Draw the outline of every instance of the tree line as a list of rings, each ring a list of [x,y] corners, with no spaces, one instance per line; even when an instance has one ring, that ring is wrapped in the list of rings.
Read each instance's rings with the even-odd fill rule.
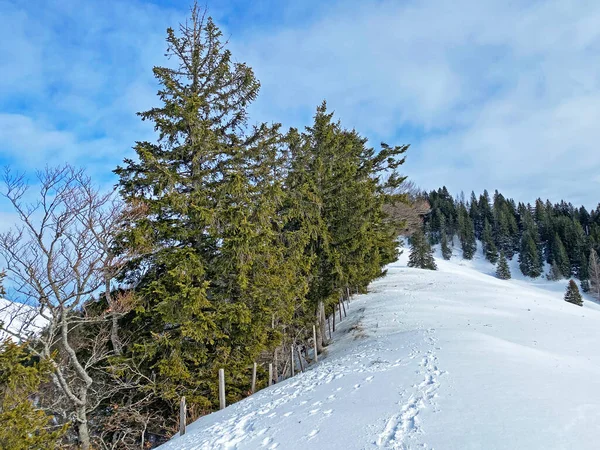
[[[248,108],[258,96],[260,84],[249,65],[235,61],[219,29],[197,4],[185,24],[167,31],[169,66],[152,69],[159,86],[157,106],[138,115],[154,125],[156,140],[136,142],[134,156],[115,169],[118,180],[117,191],[103,194],[83,172],[68,166],[40,171],[35,186],[40,189],[32,203],[28,180],[7,170],[5,193],[21,221],[17,228],[0,234],[0,250],[10,285],[27,302],[18,321],[5,322],[3,328],[19,345],[6,341],[0,353],[0,416],[12,424],[0,431],[0,448],[147,448],[160,444],[176,432],[179,400],[185,395],[191,420],[218,408],[218,368],[227,367],[229,403],[248,395],[249,369],[254,361],[280,361],[280,373],[290,346],[308,343],[316,323],[318,352],[328,345],[324,322],[347,291],[364,291],[372,280],[384,274],[384,266],[397,258],[398,235],[406,226],[400,205],[412,209],[409,197],[401,188],[405,180],[399,173],[408,145],[371,148],[357,131],[344,128],[323,103],[316,108],[312,124],[304,129],[284,129],[277,123],[249,125]],[[17,402],[24,409],[17,415],[10,411]]]
[[[422,225],[431,245],[440,244],[443,257],[449,260],[452,254],[451,247],[456,236],[465,259],[472,259],[477,249],[477,240],[481,241],[481,249],[486,259],[494,264],[500,263],[503,278],[507,277],[505,258],[512,259],[518,254],[519,270],[526,276],[533,278],[544,276],[553,280],[572,277],[580,280],[582,289],[600,298],[600,262],[598,256],[600,249],[600,205],[593,210],[589,210],[582,206],[578,208],[565,201],[553,204],[549,201],[536,200],[535,204],[516,202],[496,191],[491,198],[487,190],[478,196],[473,192],[468,200],[461,196],[454,199],[445,187],[421,195],[429,203],[430,209]]]

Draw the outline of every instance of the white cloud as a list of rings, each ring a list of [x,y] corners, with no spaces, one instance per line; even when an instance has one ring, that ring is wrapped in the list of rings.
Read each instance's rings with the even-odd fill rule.
[[[570,200],[591,206],[597,203],[600,152],[596,147],[600,117],[600,2],[580,0],[513,2],[468,0],[396,1],[363,0],[268,6],[281,15],[281,23],[248,22],[243,29],[226,30],[235,59],[249,62],[262,82],[262,93],[252,109],[254,120],[281,121],[286,125],[303,126],[310,120],[316,106],[325,98],[343,122],[377,141],[413,144],[406,167],[407,174],[428,189],[444,184],[454,192],[497,188],[518,199],[531,200],[538,196]],[[110,172],[136,141],[152,133],[133,113],[155,104],[155,86],[150,67],[164,62],[164,28],[177,23],[185,13],[185,4],[177,12],[138,2],[111,2],[107,8],[100,3],[63,0],[45,9],[21,9],[9,3],[0,6],[0,30],[0,53],[8,56],[0,60],[0,101],[28,101],[29,110],[0,109],[0,151],[25,168],[44,162],[82,162],[98,173]],[[217,3],[215,12],[223,21],[236,12]],[[63,39],[68,29],[78,40]]]
[[[347,126],[355,127],[376,140],[383,139],[400,143],[416,137],[407,166],[408,174],[425,187],[432,188],[445,184],[455,191],[466,190],[499,189],[527,201],[546,195],[555,200],[565,198],[593,206],[599,199],[591,181],[600,168],[600,152],[597,147],[600,117],[600,3],[586,1],[516,2],[463,0],[449,2],[441,1],[423,2],[367,2],[330,8],[312,23],[245,37],[236,50],[250,62],[263,82],[262,96],[256,109],[261,118],[288,116],[294,125],[305,121],[309,112],[324,98]]]

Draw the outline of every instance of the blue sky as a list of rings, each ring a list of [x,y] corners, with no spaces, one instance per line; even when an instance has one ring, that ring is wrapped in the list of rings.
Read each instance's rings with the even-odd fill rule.
[[[570,201],[591,207],[600,202],[600,1],[484,1],[475,0],[435,1],[223,1],[207,1],[209,12],[228,37],[235,59],[251,64],[262,83],[261,95],[251,109],[252,121],[279,121],[288,127],[308,124],[316,106],[325,98],[344,125],[355,128],[376,143],[412,144],[405,173],[426,190],[445,185],[454,193],[497,189],[518,200],[531,201],[538,197]],[[93,1],[57,0],[50,2],[0,0],[0,162],[24,171],[67,162],[86,167],[98,182],[108,185],[116,181],[111,172],[131,151],[135,141],[152,138],[152,129],[134,114],[156,104],[156,87],[150,68],[164,63],[165,29],[186,18],[189,1]]]

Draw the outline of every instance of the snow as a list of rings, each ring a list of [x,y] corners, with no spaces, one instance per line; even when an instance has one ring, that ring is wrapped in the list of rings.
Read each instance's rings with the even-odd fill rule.
[[[353,297],[348,314],[335,333],[335,343],[328,348],[328,355],[303,373],[264,390],[224,410],[203,417],[188,426],[186,435],[169,440],[161,449],[293,449],[316,448],[339,449],[535,449],[598,448],[600,404],[600,306],[586,296],[582,308],[563,301],[567,281],[530,280],[520,276],[516,257],[509,263],[514,279],[504,282],[493,277],[494,267],[483,259],[479,250],[474,261],[463,261],[457,252],[450,262],[442,260],[436,252],[437,272],[406,268],[407,254],[389,267],[388,275],[372,284],[368,294]]]
[[[14,333],[19,333],[22,337],[40,332],[46,324],[46,320],[38,314],[37,310],[33,307],[25,304],[14,302],[0,298],[0,343],[8,338],[15,340],[14,336],[1,329],[4,328]]]

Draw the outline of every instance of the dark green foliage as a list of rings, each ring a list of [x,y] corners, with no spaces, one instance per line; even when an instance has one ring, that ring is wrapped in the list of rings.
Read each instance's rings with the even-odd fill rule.
[[[590,282],[590,281],[586,279],[581,281],[581,288],[582,292],[587,293],[589,293],[591,289]]]
[[[500,253],[500,257],[499,257],[497,265],[496,274],[497,278],[505,280],[507,280],[511,278],[511,274],[509,266],[507,261],[504,255],[504,253]]]
[[[383,144],[378,151],[366,146],[366,139],[335,122],[323,103],[317,110],[313,124],[302,132],[293,129],[284,135],[277,125],[246,126],[247,108],[258,94],[259,83],[249,66],[234,61],[216,26],[195,7],[190,20],[180,28],[179,35],[169,28],[167,42],[176,66],[153,69],[160,87],[160,105],[139,115],[154,124],[158,141],[136,143],[137,159],[126,159],[123,167],[117,167],[123,199],[146,213],[120,237],[121,246],[142,249],[142,256],[130,266],[126,276],[141,300],[138,307],[121,324],[131,343],[124,350],[124,357],[135,361],[147,381],[133,401],[153,392],[147,410],[160,416],[152,425],[154,433],[166,435],[176,418],[176,408],[182,394],[195,411],[208,412],[217,407],[217,370],[226,366],[228,403],[242,398],[248,390],[248,367],[261,357],[271,357],[276,349],[308,338],[321,303],[329,313],[347,287],[363,290],[375,278],[383,274],[383,266],[397,258],[397,223],[384,213],[384,205],[406,200],[403,196],[392,194],[404,179],[397,172],[408,146],[393,147]]]
[[[257,97],[259,85],[251,69],[242,63],[235,63],[223,44],[221,31],[195,7],[190,21],[181,28],[181,36],[168,29],[169,52],[179,64],[178,68],[155,67],[154,73],[160,85],[160,106],[139,114],[142,119],[153,122],[158,136],[158,142],[138,142],[135,148],[138,160],[128,159],[117,171],[124,200],[147,211],[122,238],[123,245],[144,249],[146,253],[130,269],[128,276],[142,301],[136,312],[124,325],[131,328],[133,343],[128,349],[129,355],[143,360],[143,368],[157,380],[148,388],[154,391],[155,408],[173,420],[179,399],[183,394],[197,410],[211,410],[216,404],[217,369],[228,367],[228,393],[230,401],[241,398],[246,389],[245,368],[263,352],[280,344],[282,331],[302,308],[307,286],[305,274],[311,261],[302,255],[306,238],[286,228],[292,217],[280,213],[284,200],[283,180],[282,139],[276,126],[245,127],[247,106]]]
[[[522,273],[526,276],[536,278],[542,275],[543,269],[542,261],[540,259],[540,255],[535,241],[530,231],[525,231],[521,240],[521,245],[519,257],[519,266]]]
[[[579,306],[583,306],[583,301],[577,285],[575,281],[572,278],[569,282],[564,298],[568,302]]]
[[[557,232],[553,238],[552,249],[552,258],[553,264],[555,264],[560,272],[564,277],[570,277],[571,273],[571,267],[568,255],[564,246]]]
[[[470,259],[474,250],[475,241],[473,235],[482,242],[484,256],[493,263],[498,252],[502,251],[511,260],[515,252],[519,253],[520,268],[526,276],[537,277],[542,274],[544,262],[556,265],[555,270],[549,276],[557,279],[574,275],[581,280],[590,279],[588,255],[592,249],[600,250],[600,205],[596,210],[588,211],[585,207],[575,208],[571,203],[561,202],[553,205],[548,201],[536,200],[535,205],[521,203],[517,204],[513,199],[508,199],[496,190],[492,200],[486,190],[479,198],[472,192],[468,204],[462,200],[454,201],[445,187],[424,196],[432,208],[431,214],[426,216],[423,228],[427,233],[430,242],[435,243],[441,242],[442,232],[445,228],[449,239],[455,232],[460,239],[464,257]]]
[[[58,448],[61,439],[66,431],[66,427],[58,427],[53,425],[53,418],[35,405],[32,399],[39,391],[42,384],[48,381],[52,372],[52,365],[46,361],[38,361],[27,353],[25,346],[15,344],[8,340],[0,344],[0,448],[15,450],[42,450]]]
[[[433,256],[433,252],[430,246],[422,232],[418,229],[411,237],[410,242],[411,248],[409,258],[408,266],[417,268],[433,270],[438,270]]]
[[[446,260],[450,260],[452,255],[452,250],[449,244],[448,239],[446,232],[442,232],[441,243],[440,242],[442,257]]]
[[[481,238],[483,247],[483,252],[487,260],[494,264],[495,264],[498,259],[498,251],[495,244],[492,234],[492,229],[490,224],[486,218]]]
[[[556,281],[564,278],[564,277],[560,269],[557,264],[553,262],[551,265],[549,272],[547,275],[547,279],[551,281]]]
[[[470,218],[464,204],[460,204],[458,210],[458,231],[464,258],[469,260],[473,258],[477,247],[475,233],[473,223]]]

